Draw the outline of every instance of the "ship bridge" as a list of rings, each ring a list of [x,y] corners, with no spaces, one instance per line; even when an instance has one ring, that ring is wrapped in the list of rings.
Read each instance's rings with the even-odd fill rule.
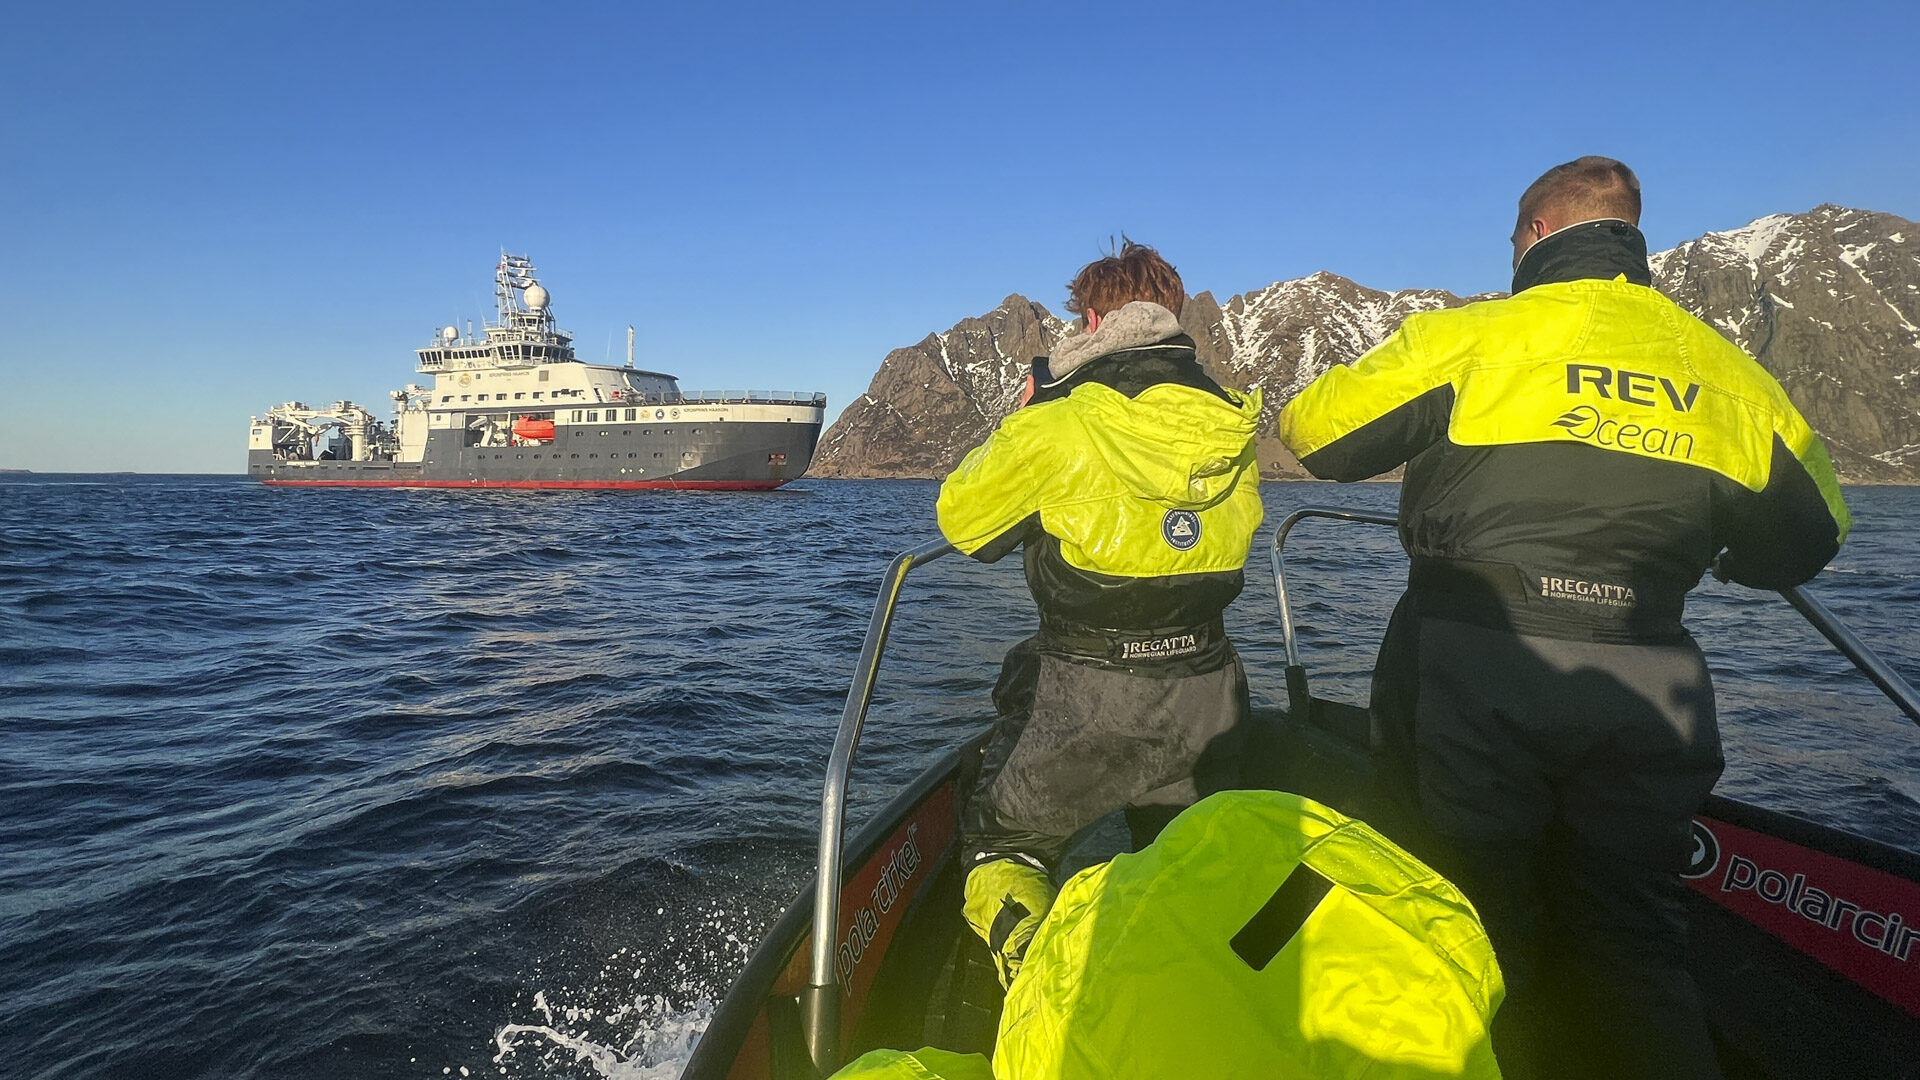
[[[450,324],[437,332],[433,343],[418,350],[420,373],[527,367],[545,364],[578,362],[572,346],[573,335],[557,327],[550,308],[550,294],[535,278],[535,270],[527,256],[503,254],[496,268],[497,321],[484,324],[481,335],[475,337],[470,326],[465,334]]]

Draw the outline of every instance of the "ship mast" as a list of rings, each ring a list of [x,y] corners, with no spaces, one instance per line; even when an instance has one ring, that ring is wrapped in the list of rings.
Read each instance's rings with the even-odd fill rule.
[[[503,254],[496,268],[496,299],[499,321],[497,327],[515,329],[535,335],[541,340],[549,340],[557,333],[549,302],[549,294],[537,281],[534,268],[527,256]]]

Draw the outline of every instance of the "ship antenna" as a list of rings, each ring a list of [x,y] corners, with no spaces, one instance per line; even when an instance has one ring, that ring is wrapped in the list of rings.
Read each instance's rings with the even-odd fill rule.
[[[630,369],[634,367],[634,326],[630,324],[627,329],[627,361],[626,366]]]
[[[501,256],[496,268],[496,298],[497,314],[501,326],[510,325],[510,315],[518,308],[514,300],[510,259],[502,248]]]

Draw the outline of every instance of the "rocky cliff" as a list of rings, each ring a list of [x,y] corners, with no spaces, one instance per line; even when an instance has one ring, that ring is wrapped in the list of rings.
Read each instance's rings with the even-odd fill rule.
[[[1049,354],[1067,325],[1039,304],[1013,294],[985,316],[967,319],[943,333],[932,334],[917,344],[892,350],[883,360],[866,394],[848,405],[821,440],[808,475],[851,477],[931,477],[944,475],[1017,404],[1030,358]]]
[[[1652,256],[1656,286],[1757,357],[1782,383],[1830,448],[1844,478],[1855,481],[1920,482],[1920,226],[1890,215],[1823,205],[1805,214],[1769,216],[1740,229],[1703,236]],[[849,406],[822,439],[810,476],[935,477],[943,475],[1016,404],[1029,357],[1048,353],[1067,326],[1040,304],[1015,295],[987,314],[888,354],[864,396]],[[1224,384],[1243,389],[1259,385],[1267,398],[1258,448],[1264,476],[1304,475],[1274,435],[1274,418],[1285,401],[1334,363],[1351,363],[1414,313],[1485,299],[1432,290],[1378,291],[1325,271],[1219,301],[1208,292],[1189,298],[1181,315],[1207,369]]]
[[[1824,205],[1804,214],[1768,216],[1737,230],[1709,234],[1652,257],[1655,285],[1758,359],[1783,385],[1796,405],[1825,440],[1839,472],[1850,481],[1920,481],[1920,309],[1920,225],[1891,215]]]

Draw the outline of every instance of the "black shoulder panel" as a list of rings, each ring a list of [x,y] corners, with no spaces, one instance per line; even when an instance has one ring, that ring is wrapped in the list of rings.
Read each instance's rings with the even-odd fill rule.
[[[1725,531],[1718,537],[1727,547],[1718,564],[1721,573],[1733,581],[1753,588],[1782,589],[1808,581],[1839,552],[1838,527],[1815,481],[1779,435],[1774,437],[1768,485],[1758,494],[1742,490],[1729,508]]]
[[[1443,384],[1414,398],[1300,459],[1303,466],[1316,477],[1346,482],[1372,478],[1405,463],[1415,455],[1445,438],[1455,393],[1452,384]]]

